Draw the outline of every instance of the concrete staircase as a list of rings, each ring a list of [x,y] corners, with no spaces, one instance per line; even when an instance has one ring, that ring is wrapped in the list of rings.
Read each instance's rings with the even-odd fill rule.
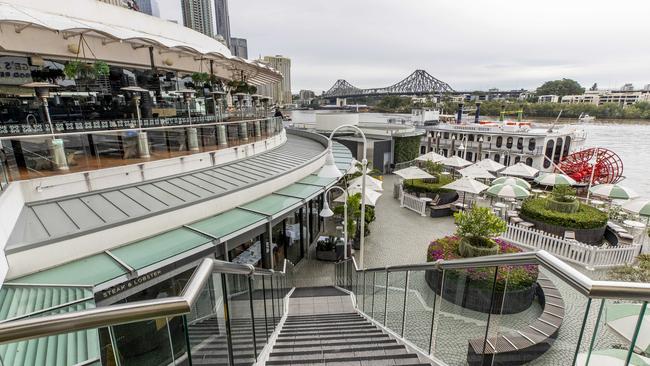
[[[331,308],[343,310],[340,305],[329,298],[329,302],[316,297],[309,299],[316,302],[315,310],[310,314],[305,306],[292,307],[291,297],[288,317],[280,332],[268,359],[266,365],[358,365],[425,365],[431,363],[420,359],[418,355],[409,351],[390,336],[357,313],[352,309],[350,297],[337,295],[344,301],[350,302],[350,306],[345,306],[344,311],[338,312],[328,311],[328,302]]]

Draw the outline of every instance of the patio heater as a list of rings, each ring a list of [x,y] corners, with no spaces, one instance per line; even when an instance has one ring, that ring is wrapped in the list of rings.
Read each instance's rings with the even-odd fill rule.
[[[261,99],[260,97],[264,110],[264,117],[268,117],[268,109],[270,98],[266,96],[261,96]]]
[[[343,258],[347,260],[348,244],[348,232],[347,228],[348,216],[348,207],[347,203],[348,199],[348,192],[339,186],[331,186],[325,193],[325,197],[324,201],[323,208],[319,214],[321,217],[326,218],[333,216],[334,212],[330,209],[328,201],[329,194],[331,190],[338,189],[343,193],[344,197],[344,219],[343,223],[344,231],[344,254]]]
[[[211,92],[214,104],[215,112],[215,119],[220,122],[224,120],[221,105],[222,107],[222,100],[226,93],[222,91],[214,91]],[[226,127],[223,123],[216,125],[217,141],[218,146],[223,148],[228,146]]]
[[[451,146],[450,150],[447,155],[447,157],[449,157],[453,156],[455,152],[454,149],[455,145],[456,135],[452,135],[451,138]]]
[[[261,123],[259,119],[258,120],[259,116],[258,111],[259,101],[262,96],[257,94],[255,94],[251,96],[253,108],[254,108],[254,114],[256,119],[254,123],[254,129],[255,137],[257,138],[261,138]]]
[[[361,162],[362,179],[361,196],[360,229],[360,234],[359,265],[363,268],[365,232],[365,208],[367,165],[367,140],[363,131],[359,127],[352,125],[347,124],[339,126],[332,131],[328,139],[328,146],[325,164],[318,173],[318,177],[333,178],[340,179],[343,175],[343,174],[336,165],[334,158],[332,147],[334,134],[339,130],[343,128],[348,128],[356,130],[361,136],[363,140],[363,158]]]
[[[244,119],[244,108],[245,96],[248,94],[242,93],[236,93],[235,95],[237,98],[238,103],[240,111],[240,115],[242,120]],[[248,132],[247,123],[245,122],[240,122],[240,129],[239,127],[240,138],[242,141],[247,142],[248,140]]]
[[[188,150],[194,152],[199,151],[198,138],[197,128],[192,127],[191,111],[190,107],[192,98],[193,98],[195,91],[191,89],[182,89],[177,91],[177,92],[182,94],[187,107],[188,119],[190,127],[186,128],[187,138]]]
[[[137,137],[138,137],[137,143],[138,153],[140,158],[150,158],[150,153],[147,136],[146,132],[142,130],[141,115],[140,103],[141,103],[141,93],[148,93],[148,90],[137,86],[122,87],[121,90],[131,94],[132,98],[136,111],[136,115],[139,129]]]
[[[49,111],[47,98],[50,98],[50,89],[56,88],[60,87],[58,85],[45,82],[33,82],[31,83],[23,84],[22,87],[33,88],[38,99],[40,99],[45,113],[46,120],[49,126],[50,132],[52,138],[48,140],[48,147],[51,154],[53,167],[58,170],[68,170],[69,168],[67,161],[63,140],[55,137],[53,125]]]

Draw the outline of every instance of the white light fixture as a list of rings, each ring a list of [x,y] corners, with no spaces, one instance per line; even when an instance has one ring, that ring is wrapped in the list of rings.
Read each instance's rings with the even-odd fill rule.
[[[329,147],[325,163],[322,167],[318,174],[319,177],[328,178],[334,178],[339,179],[344,175],[335,164],[334,156],[331,147]]]
[[[334,213],[330,208],[327,200],[324,200],[323,208],[319,214],[320,216],[325,218],[330,217],[334,215]]]

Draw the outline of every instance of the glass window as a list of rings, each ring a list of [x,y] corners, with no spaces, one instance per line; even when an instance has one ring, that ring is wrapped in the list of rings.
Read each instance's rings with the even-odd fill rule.
[[[534,138],[530,138],[528,144],[528,149],[529,151],[533,151],[535,149],[536,145],[536,140]]]
[[[533,162],[533,161],[532,157],[527,157],[525,163],[526,165],[531,166],[532,166]]]
[[[500,156],[499,154],[495,154],[494,157],[494,161],[496,162],[500,162]]]
[[[512,137],[508,137],[507,139],[506,146],[508,149],[512,148],[513,144],[513,139]]]
[[[551,160],[553,156],[554,146],[555,145],[553,140],[549,140],[547,143],[546,148],[545,155],[547,159],[544,159],[543,167],[546,168],[550,167],[551,163]]]
[[[301,209],[295,211],[293,215],[286,218],[286,227],[285,234],[286,232],[285,250],[286,258],[294,264],[296,264],[303,258],[304,254],[303,241],[304,243],[303,237],[306,232],[302,232],[305,230],[304,225],[301,225],[302,221],[301,216]]]
[[[523,148],[523,138],[521,137],[519,137],[517,141],[517,148],[518,150],[522,150]]]
[[[502,136],[498,136],[496,140],[496,147],[499,148],[502,146],[502,140],[503,140]]]

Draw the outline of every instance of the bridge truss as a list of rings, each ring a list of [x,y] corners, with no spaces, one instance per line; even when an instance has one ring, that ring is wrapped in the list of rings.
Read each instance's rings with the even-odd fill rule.
[[[454,92],[450,85],[434,77],[423,70],[416,70],[406,78],[393,85],[382,88],[361,89],[354,86],[345,80],[341,79],[337,80],[333,86],[328,91],[321,95],[321,98],[340,98],[370,96],[397,95],[418,95],[439,94],[449,92]]]

